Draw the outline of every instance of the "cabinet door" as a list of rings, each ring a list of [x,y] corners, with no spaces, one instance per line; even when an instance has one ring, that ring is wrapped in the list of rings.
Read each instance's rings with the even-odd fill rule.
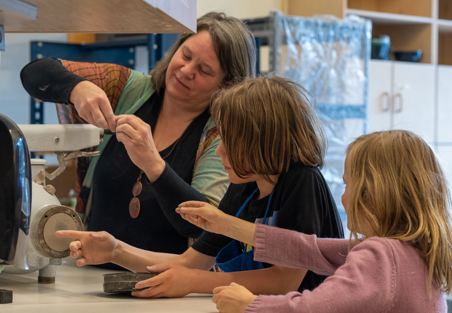
[[[451,125],[452,117],[452,66],[438,66],[438,86],[437,90],[438,94],[438,116],[437,141],[441,143],[442,142],[452,142],[452,123]]]
[[[438,146],[436,150],[439,161],[446,178],[448,182],[450,189],[452,186],[452,146]]]
[[[392,62],[372,60],[370,63],[369,84],[369,93],[368,116],[368,129],[369,133],[374,131],[389,130],[391,126],[391,80]]]
[[[411,131],[417,134],[429,143],[434,143],[434,129],[435,125],[434,121],[435,111],[435,69],[433,65],[427,64],[416,64],[404,62],[394,62],[393,81],[393,96],[392,100],[393,104],[393,129],[403,129]]]

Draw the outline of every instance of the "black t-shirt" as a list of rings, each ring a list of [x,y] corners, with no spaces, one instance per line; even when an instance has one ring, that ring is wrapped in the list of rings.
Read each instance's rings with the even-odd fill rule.
[[[309,234],[313,234],[325,238],[344,238],[341,220],[331,193],[323,176],[317,167],[309,167],[300,162],[291,165],[288,172],[281,175],[275,187],[269,210],[265,224]],[[234,217],[242,205],[257,187],[256,182],[236,185],[231,184],[220,204],[219,209]],[[221,235],[205,232],[194,244],[192,248],[201,253],[211,256],[216,256],[222,248],[228,244],[232,239]],[[270,196],[257,200],[251,200],[244,208],[239,217],[244,220],[251,222],[262,223]],[[312,290],[320,284],[326,277],[308,271],[298,290]]]

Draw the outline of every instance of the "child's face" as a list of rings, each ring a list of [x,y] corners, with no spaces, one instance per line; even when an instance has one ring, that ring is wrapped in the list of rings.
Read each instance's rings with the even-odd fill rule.
[[[350,172],[350,160],[348,156],[347,156],[344,163],[344,170],[343,179],[344,183],[346,186],[345,190],[342,196],[342,203],[348,217],[349,212],[348,211],[348,206],[349,198],[351,190],[350,177],[351,173]],[[347,226],[350,230],[349,220],[348,218],[348,221]]]
[[[257,181],[257,180],[261,179],[261,177],[255,174],[251,174],[245,178],[241,178],[237,176],[237,175],[231,167],[230,163],[229,162],[225,148],[222,141],[221,141],[219,145],[216,150],[216,154],[222,157],[222,164],[227,172],[229,176],[229,180],[234,184],[241,184],[249,182]]]
[[[350,195],[353,189],[353,185],[351,181],[351,162],[349,156],[347,156],[344,163],[344,171],[343,180],[346,186],[345,190],[342,196],[342,203],[347,214],[347,217],[349,214],[349,207],[348,209],[349,199]],[[361,215],[356,229],[357,233],[361,234],[367,237],[372,237],[372,229],[366,219]],[[348,218],[347,224],[347,228],[351,231],[350,222],[350,218]]]

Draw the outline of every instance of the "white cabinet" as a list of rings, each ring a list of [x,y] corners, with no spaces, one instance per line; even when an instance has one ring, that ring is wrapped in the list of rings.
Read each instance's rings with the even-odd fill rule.
[[[438,143],[452,143],[452,128],[451,124],[452,120],[452,66],[444,66],[440,65],[442,66],[438,66],[438,89],[437,87],[438,95],[438,126],[437,124],[438,137],[437,139]]]
[[[437,132],[437,152],[444,172],[451,188],[452,186],[452,66],[445,66],[441,65],[438,66],[437,87],[438,115]]]
[[[370,64],[369,86],[368,123],[368,133],[383,130],[390,130],[392,124],[391,103],[390,105],[392,90],[391,80],[392,72],[392,62],[384,61],[371,61]]]
[[[369,96],[369,132],[393,129],[403,129],[411,131],[421,136],[425,140],[430,143],[435,142],[435,66],[428,64],[424,64],[401,62],[377,61],[371,60],[370,65]]]

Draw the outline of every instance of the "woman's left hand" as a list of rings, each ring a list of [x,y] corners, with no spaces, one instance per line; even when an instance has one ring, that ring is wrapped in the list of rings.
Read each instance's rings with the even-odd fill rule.
[[[166,164],[164,160],[161,157],[155,145],[152,132],[150,126],[135,115],[120,115],[115,117],[117,125],[116,126],[116,139],[124,144],[129,156],[134,164],[145,172],[150,182],[154,182],[161,174],[165,168]]]
[[[216,287],[213,291],[214,295],[212,299],[212,302],[216,303],[216,306],[220,313],[238,312],[242,313],[245,309],[257,296],[253,295],[249,290],[242,286],[232,282],[229,286]]]

